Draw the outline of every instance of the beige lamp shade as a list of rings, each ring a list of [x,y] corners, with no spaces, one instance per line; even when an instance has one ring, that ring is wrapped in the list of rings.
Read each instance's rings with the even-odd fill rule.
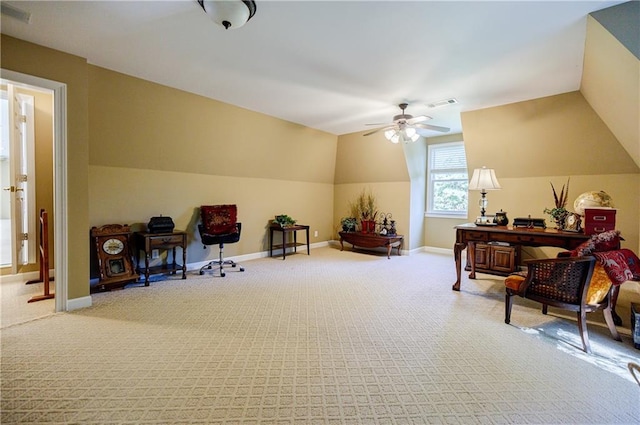
[[[468,190],[478,190],[482,191],[493,190],[497,190],[502,189],[496,177],[494,169],[489,169],[483,166],[482,168],[474,170],[468,186]]]

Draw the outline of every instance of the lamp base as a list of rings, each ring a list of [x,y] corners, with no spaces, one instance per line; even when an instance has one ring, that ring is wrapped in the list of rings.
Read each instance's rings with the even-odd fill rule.
[[[481,198],[479,202],[479,206],[481,207],[481,217],[483,217],[485,216],[486,208],[488,204],[488,201],[486,197],[487,192],[483,189],[481,192]]]

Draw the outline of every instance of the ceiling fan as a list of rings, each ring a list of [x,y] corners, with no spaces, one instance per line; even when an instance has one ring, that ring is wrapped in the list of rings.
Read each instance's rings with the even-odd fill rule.
[[[363,136],[367,136],[376,133],[380,131],[384,131],[385,137],[393,143],[405,142],[414,142],[418,140],[421,135],[426,136],[426,130],[430,130],[442,132],[447,132],[451,129],[445,127],[426,124],[423,122],[432,119],[431,117],[424,115],[414,117],[405,113],[408,103],[402,103],[398,105],[403,113],[393,116],[393,123],[388,125],[380,124],[366,124],[369,125],[382,125],[384,126],[363,134]]]

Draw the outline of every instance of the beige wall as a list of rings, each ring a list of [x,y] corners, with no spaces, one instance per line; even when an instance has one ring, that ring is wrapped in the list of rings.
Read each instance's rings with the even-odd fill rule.
[[[380,132],[369,136],[362,136],[363,132],[343,135],[339,136],[336,157],[334,182],[337,184],[381,182],[410,182],[402,145],[389,143]]]
[[[639,167],[640,164],[640,60],[619,42],[596,20],[589,15],[587,22],[587,36],[585,45],[584,66],[580,90],[589,103],[611,130]]]
[[[352,133],[338,137],[338,142],[335,169],[334,208],[334,233],[336,240],[341,218],[349,215],[349,203],[353,201],[364,188],[376,196],[380,212],[391,213],[396,223],[398,233],[405,235],[405,242],[404,249],[408,249],[413,246],[410,222],[411,218],[411,183],[403,146],[390,143],[379,133],[369,136],[362,136],[363,133]]]
[[[251,177],[282,180],[329,183],[333,182],[336,147],[336,136],[203,97],[90,65],[89,70],[90,91],[89,95],[90,117],[90,164],[156,170],[178,171],[223,176]]]
[[[152,216],[163,215],[172,217],[178,229],[188,230],[189,236],[188,262],[193,263],[218,257],[218,249],[203,251],[196,228],[199,205],[233,203],[238,205],[239,220],[243,222],[241,242],[226,246],[227,256],[260,252],[268,250],[266,225],[278,214],[288,214],[301,223],[311,226],[311,243],[332,240],[333,180],[337,138],[332,135],[192,94],[97,67],[90,66],[90,141],[89,216],[92,227],[112,223],[131,223],[135,229],[143,228]]]
[[[89,198],[91,225],[98,226],[109,223],[124,223],[132,225],[136,231],[144,229],[151,216],[163,215],[172,217],[177,228],[188,232],[188,263],[195,263],[209,259],[217,258],[218,252],[217,248],[204,251],[197,231],[200,205],[234,203],[238,205],[238,220],[243,223],[241,241],[225,246],[225,255],[230,256],[268,251],[267,223],[276,215],[286,213],[302,223],[311,226],[311,243],[332,239],[333,184],[315,183],[243,177],[217,176],[194,173],[100,166],[91,165],[89,169],[90,193]],[[312,235],[317,229],[318,237]]]
[[[205,98],[88,65],[84,59],[2,35],[2,68],[63,82],[68,86],[68,231],[69,251],[73,257],[69,277],[69,299],[88,295],[89,267],[89,227],[118,221],[141,226],[154,214],[172,215],[178,227],[191,231],[189,263],[211,258],[210,251],[200,251],[194,228],[199,204],[237,202],[244,225],[242,243],[227,249],[230,255],[247,254],[266,249],[266,224],[273,215],[287,213],[320,233],[312,242],[334,239],[340,218],[348,214],[348,203],[365,187],[376,193],[381,211],[392,213],[400,233],[407,235],[406,249],[425,245],[451,249],[457,220],[421,219],[424,208],[424,176],[418,166],[426,160],[426,142],[411,146],[392,145],[379,134],[364,138],[359,132],[338,137]],[[619,207],[618,223],[629,247],[639,249],[640,172],[637,164],[578,91],[557,96],[464,113],[462,119],[470,169],[483,165],[495,168],[504,190],[489,194],[489,212],[503,208],[511,219],[520,215],[542,215],[541,210],[552,202],[549,180],[560,186],[571,176],[570,200],[585,190],[604,190],[611,194]],[[476,205],[478,194],[472,192],[470,205]]]
[[[409,249],[411,245],[410,236],[410,199],[411,187],[410,182],[370,182],[368,183],[350,183],[336,184],[334,187],[334,213],[333,217],[334,227],[334,239],[339,239],[337,233],[340,229],[340,218],[349,216],[349,205],[364,189],[376,196],[379,213],[392,214],[392,219],[396,221],[397,234],[405,235],[404,250]]]
[[[563,94],[474,111],[463,112],[461,115],[469,169],[485,166],[496,169],[498,177],[521,177],[589,174],[593,175],[638,173],[639,169],[633,160],[579,92],[571,92]]]
[[[67,156],[66,160],[67,172],[67,207],[69,228],[67,230],[67,247],[73,258],[69,260],[71,265],[68,276],[68,299],[80,298],[89,294],[89,248],[88,231],[89,227],[88,214],[88,98],[87,64],[85,59],[16,39],[2,34],[1,39],[1,60],[2,68],[67,84]]]
[[[231,254],[247,254],[266,249],[266,225],[273,215],[287,213],[318,232],[318,238],[312,236],[312,243],[332,239],[333,180],[337,138],[332,135],[96,67],[86,65],[86,60],[2,35],[2,68],[66,83],[68,88],[67,111],[69,252],[73,255],[69,276],[69,299],[89,295],[89,230],[91,226],[110,223],[145,224],[153,214],[173,215],[177,226],[193,231],[195,208],[202,204],[238,202],[243,223],[243,242],[236,247],[226,249]],[[211,250],[204,251],[191,239],[188,262],[194,262],[215,257]]]
[[[569,202],[568,209],[572,210],[574,198],[586,191],[603,190],[612,196],[618,209],[617,226],[626,240],[625,246],[638,250],[640,237],[638,201],[640,193],[640,170],[630,156],[586,102],[578,91],[561,95],[476,111],[464,112],[462,118],[469,170],[485,165],[495,169],[503,190],[488,192],[489,213],[504,209],[510,218],[531,216],[549,219],[543,213],[544,207],[554,207],[550,181],[559,190],[570,176]],[[446,226],[428,225],[427,230],[436,234],[426,234],[427,246],[453,239],[454,232],[448,226],[457,222],[449,219]],[[472,219],[476,215],[479,192],[470,192],[469,214]],[[446,229],[448,236],[437,233],[442,228]]]

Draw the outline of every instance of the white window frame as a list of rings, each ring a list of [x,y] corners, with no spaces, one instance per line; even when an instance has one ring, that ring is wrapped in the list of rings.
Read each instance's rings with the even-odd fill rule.
[[[435,211],[433,208],[433,200],[434,191],[433,186],[435,181],[432,177],[436,174],[447,173],[464,173],[465,177],[464,180],[468,185],[468,171],[466,163],[466,153],[464,149],[464,141],[434,144],[428,145],[427,162],[427,185],[426,189],[427,207],[425,217],[466,219],[468,216],[468,202],[464,211]],[[437,151],[444,149],[448,149],[460,146],[465,154],[465,162],[464,167],[456,168],[433,170],[433,160]],[[463,179],[451,179],[451,181],[463,181]],[[439,182],[444,181],[440,178]]]

